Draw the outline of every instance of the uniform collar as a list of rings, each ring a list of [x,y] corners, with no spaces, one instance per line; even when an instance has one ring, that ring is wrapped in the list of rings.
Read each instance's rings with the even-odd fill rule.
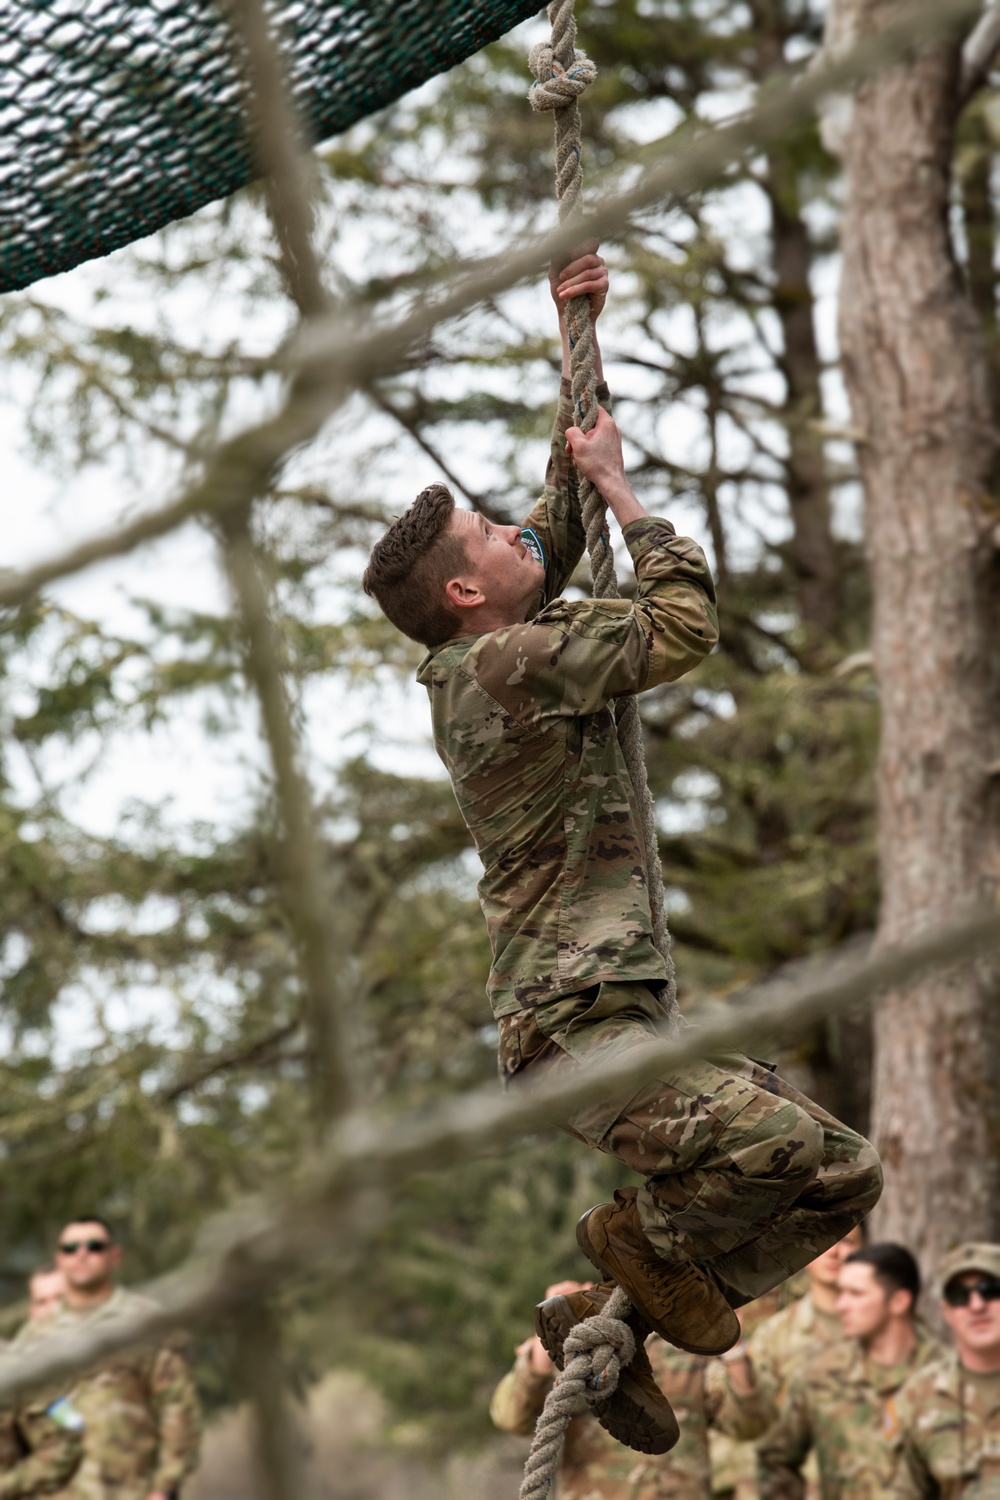
[[[868,1385],[882,1395],[889,1395],[899,1388],[906,1378],[925,1363],[935,1347],[935,1342],[926,1328],[918,1322],[915,1327],[916,1343],[908,1358],[891,1366],[876,1365],[866,1357],[860,1343],[853,1341],[849,1344],[850,1356],[843,1371],[843,1378],[851,1383]]]
[[[418,666],[416,680],[425,686],[431,680],[437,660],[449,652],[455,652],[455,660],[460,660],[481,637],[475,635],[452,638],[434,647],[429,648]]]
[[[91,1308],[76,1310],[64,1305],[57,1316],[57,1324],[76,1324],[82,1322],[95,1321],[117,1316],[125,1310],[124,1305],[127,1299],[127,1294],[122,1286],[115,1286],[109,1298]]]
[[[806,1292],[800,1300],[799,1307],[799,1325],[806,1332],[814,1331],[818,1325],[839,1325],[839,1320],[836,1315],[822,1312],[816,1305],[811,1290]]]

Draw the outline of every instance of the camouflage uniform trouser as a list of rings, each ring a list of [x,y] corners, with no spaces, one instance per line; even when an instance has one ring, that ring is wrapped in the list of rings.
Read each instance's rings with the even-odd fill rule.
[[[792,1275],[841,1238],[869,1212],[881,1193],[881,1163],[870,1144],[779,1078],[772,1069],[735,1053],[686,1063],[625,1097],[607,1098],[574,1113],[563,1127],[583,1142],[608,1153],[645,1178],[637,1203],[648,1239],[666,1256],[681,1250],[713,1275],[735,1307],[759,1296]],[[500,1071],[504,1081],[606,1061],[651,1039],[664,1018],[656,993],[643,983],[607,983],[500,1019]]]

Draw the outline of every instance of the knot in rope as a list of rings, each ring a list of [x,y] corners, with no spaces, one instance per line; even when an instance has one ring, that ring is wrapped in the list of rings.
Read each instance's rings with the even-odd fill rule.
[[[564,1340],[564,1368],[557,1375],[537,1422],[533,1444],[525,1469],[519,1500],[545,1500],[557,1472],[564,1433],[569,1421],[580,1412],[582,1398],[600,1408],[617,1387],[621,1370],[631,1362],[636,1348],[634,1335],[624,1320],[630,1309],[629,1297],[617,1286],[602,1311],[574,1326]]]
[[[541,112],[561,109],[574,102],[597,77],[597,67],[582,51],[574,50],[572,65],[567,69],[556,59],[551,41],[542,41],[533,46],[529,54],[528,65],[535,78],[528,95],[532,109]]]
[[[608,1395],[617,1387],[620,1371],[630,1363],[635,1354],[635,1340],[631,1329],[619,1318],[605,1313],[593,1315],[570,1330],[563,1344],[566,1362],[579,1355],[590,1355],[590,1374],[586,1382],[590,1390],[603,1396]]]

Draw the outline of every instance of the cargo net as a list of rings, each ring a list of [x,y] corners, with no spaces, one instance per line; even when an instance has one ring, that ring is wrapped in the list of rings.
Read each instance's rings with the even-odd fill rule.
[[[4,0],[0,8],[0,292],[15,290],[132,242],[247,184],[255,174],[248,154],[244,94],[234,36],[216,0]],[[314,143],[333,135],[469,56],[539,9],[537,0],[274,0],[268,7],[272,27],[280,40],[291,91],[304,127]]]

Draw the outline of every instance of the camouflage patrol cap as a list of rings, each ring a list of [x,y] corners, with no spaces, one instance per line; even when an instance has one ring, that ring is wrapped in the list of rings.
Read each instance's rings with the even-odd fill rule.
[[[940,1263],[937,1273],[937,1285],[939,1293],[943,1293],[945,1287],[956,1276],[968,1271],[979,1271],[1000,1278],[1000,1244],[986,1243],[967,1243],[956,1248]]]

